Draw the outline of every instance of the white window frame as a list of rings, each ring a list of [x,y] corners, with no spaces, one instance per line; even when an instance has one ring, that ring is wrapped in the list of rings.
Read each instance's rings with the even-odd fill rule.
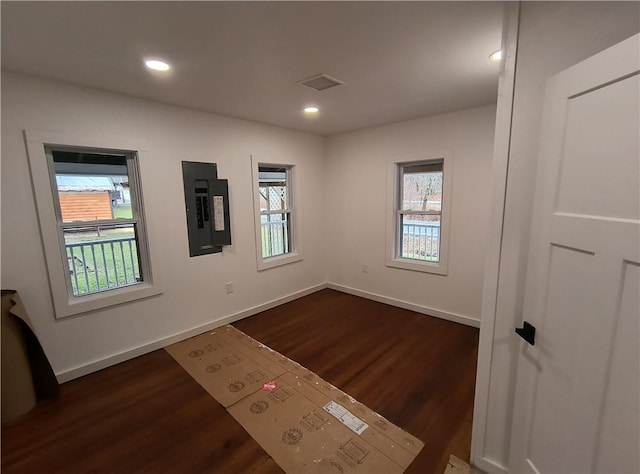
[[[296,185],[297,173],[295,164],[289,163],[278,163],[267,161],[263,161],[251,156],[253,186],[255,231],[257,270],[261,271],[303,260],[302,247],[302,242],[299,230],[299,218],[297,210],[300,208],[300,197],[297,192]],[[287,175],[288,211],[290,222],[290,252],[282,255],[263,258],[262,253],[261,212],[260,207],[259,178],[259,167],[281,167],[287,169]]]
[[[56,194],[55,178],[50,171],[50,161],[47,150],[51,148],[56,149],[93,149],[97,153],[116,150],[135,159],[139,169],[146,151],[145,144],[134,140],[115,137],[91,137],[69,133],[30,131],[25,130],[25,137],[45,257],[56,318],[62,318],[102,309],[162,293],[158,275],[152,272],[151,265],[153,258],[149,241],[149,233],[145,232],[144,217],[142,179],[138,175],[136,182],[138,188],[138,215],[142,224],[137,231],[144,232],[144,236],[137,241],[144,281],[133,285],[85,295],[74,296],[70,284],[68,263],[58,208]]]
[[[442,275],[448,275],[448,256],[449,230],[451,218],[451,203],[453,175],[452,171],[453,165],[452,153],[448,150],[392,158],[388,160],[387,179],[387,194],[386,253],[385,260],[387,266],[409,270]],[[443,188],[440,227],[439,262],[418,261],[414,259],[404,258],[399,255],[402,196],[402,168],[406,166],[439,161],[443,163]]]

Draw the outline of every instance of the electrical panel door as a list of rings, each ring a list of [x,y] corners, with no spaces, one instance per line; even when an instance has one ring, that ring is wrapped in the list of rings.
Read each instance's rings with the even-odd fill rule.
[[[217,179],[217,165],[212,163],[182,161],[182,166],[190,256],[195,256],[221,252],[223,245],[231,245],[230,219],[228,196],[228,181]]]

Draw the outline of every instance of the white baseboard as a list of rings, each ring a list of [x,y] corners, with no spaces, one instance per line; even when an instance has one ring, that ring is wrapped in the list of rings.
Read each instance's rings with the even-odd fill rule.
[[[478,458],[473,460],[473,466],[488,474],[508,474],[508,469],[496,462],[486,458]]]
[[[443,311],[372,293],[333,283],[322,283],[241,311],[211,322],[137,347],[132,349],[109,356],[71,369],[56,373],[58,381],[63,383],[111,366],[134,358],[216,328],[245,318],[324,289],[329,288],[346,293],[435,317],[474,327],[480,327],[480,320],[471,317]]]
[[[299,291],[244,310],[211,322],[143,345],[126,351],[115,354],[75,368],[56,373],[59,383],[63,383],[108,367],[162,348],[166,346],[189,338],[224,325],[237,321],[321,290],[327,288],[327,284],[323,283]]]
[[[420,313],[461,324],[478,328],[480,327],[480,320],[472,317],[444,311],[392,298],[345,286],[333,283],[327,283],[328,288],[368,299],[398,307]]]

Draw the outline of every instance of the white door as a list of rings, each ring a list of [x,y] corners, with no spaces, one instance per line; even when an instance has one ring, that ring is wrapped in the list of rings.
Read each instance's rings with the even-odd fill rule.
[[[534,346],[521,340],[512,431],[509,473],[640,473],[639,450],[640,400],[639,396],[640,238],[640,35],[636,35],[551,78],[547,84],[540,142],[539,165],[531,240],[524,319],[536,328]]]

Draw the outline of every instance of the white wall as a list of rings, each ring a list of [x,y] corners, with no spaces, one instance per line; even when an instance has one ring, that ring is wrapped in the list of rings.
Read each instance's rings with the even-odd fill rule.
[[[508,459],[515,376],[519,339],[513,335],[514,328],[522,321],[526,269],[529,247],[529,235],[536,171],[538,143],[545,82],[547,78],[632,35],[640,29],[640,8],[638,2],[521,2],[521,9],[512,130],[500,271],[493,351],[490,355],[491,365],[487,419],[484,435],[484,442],[475,456],[483,458],[487,463],[479,466],[492,472],[501,472],[500,467],[506,467]]]
[[[324,137],[237,120],[11,73],[2,73],[2,287],[19,290],[55,371],[61,373],[218,320],[228,316],[325,282],[324,265]],[[147,142],[150,160],[140,163],[150,241],[162,260],[152,262],[154,273],[161,272],[164,295],[79,316],[56,320],[53,311],[22,129],[61,131],[98,136],[103,134],[138,138]],[[298,192],[303,194],[304,210],[300,219],[304,250],[304,261],[257,273],[250,154],[266,161],[297,164]],[[219,177],[229,179],[233,245],[225,248],[223,253],[189,258],[185,218],[181,160],[217,162]],[[234,294],[225,294],[225,282],[234,282]]]
[[[483,107],[326,138],[233,119],[8,72],[2,72],[2,287],[19,290],[56,373],[64,379],[84,372],[83,367],[99,368],[105,360],[113,362],[136,354],[149,345],[319,285],[329,282],[364,292],[365,296],[380,295],[417,309],[478,325],[483,263],[489,212],[491,156],[495,106]],[[54,316],[22,130],[26,129],[131,137],[148,142],[149,158],[141,167],[150,242],[162,259],[153,263],[154,273],[162,274],[163,295],[57,321]],[[454,170],[449,276],[442,276],[389,268],[384,265],[387,157],[399,154],[445,149],[453,150]],[[302,194],[301,228],[304,252],[304,261],[257,273],[250,160],[250,154],[266,161],[298,164],[296,190]],[[181,172],[181,160],[217,162],[220,177],[229,179],[233,245],[220,254],[189,258],[188,254]],[[234,282],[234,294],[225,293],[225,282]],[[367,274],[360,272],[363,262],[370,266]]]
[[[493,137],[495,122],[495,105],[477,108],[332,136],[327,140],[326,209],[327,281],[331,284],[354,289],[359,294],[379,295],[381,300],[390,299],[408,303],[407,307],[478,325],[480,316],[485,250],[487,244],[490,216]],[[453,162],[451,217],[449,240],[449,270],[447,276],[417,272],[385,266],[385,241],[387,200],[391,198],[386,194],[387,160],[398,155],[416,155],[444,149],[452,150]],[[368,273],[362,271],[362,264],[368,265]]]

